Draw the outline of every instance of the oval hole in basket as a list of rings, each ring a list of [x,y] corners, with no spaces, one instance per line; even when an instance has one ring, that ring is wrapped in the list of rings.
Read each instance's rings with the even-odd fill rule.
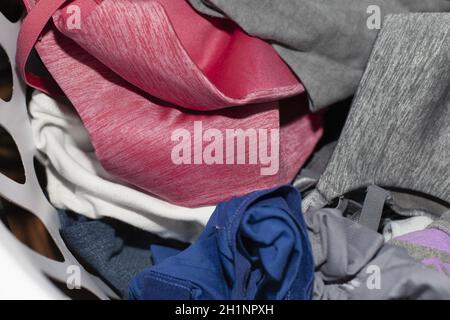
[[[39,185],[43,193],[47,199],[48,200],[49,200],[47,191],[47,177],[44,165],[42,165],[40,161],[35,157],[33,159],[34,168]]]
[[[25,172],[20,153],[16,144],[9,132],[0,125],[0,173],[1,173],[20,184],[24,184],[26,180]]]
[[[63,262],[64,258],[44,225],[38,217],[19,206],[0,196],[0,216],[5,225],[17,239],[30,248],[40,254],[48,258],[58,261]]]
[[[13,23],[18,21],[21,17],[23,12],[23,8],[21,4],[20,0],[1,0],[0,3],[0,11],[9,21],[13,22]]]
[[[11,100],[13,92],[13,80],[12,67],[10,61],[6,52],[0,44],[0,99],[1,99],[7,102]]]
[[[74,288],[75,289],[69,289],[66,284],[47,275],[47,279],[53,283],[58,289],[68,297],[73,300],[100,300],[97,296],[88,290],[83,288],[78,289]]]

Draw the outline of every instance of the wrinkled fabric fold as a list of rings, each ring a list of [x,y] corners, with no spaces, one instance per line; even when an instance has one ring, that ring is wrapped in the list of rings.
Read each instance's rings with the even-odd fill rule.
[[[313,286],[313,258],[303,218],[300,209],[300,194],[291,186],[283,186],[272,189],[257,191],[245,196],[220,203],[199,239],[187,249],[162,261],[138,275],[130,284],[130,299],[174,299],[178,298],[198,300],[203,299],[310,299]]]
[[[295,98],[294,109],[281,107],[277,101],[201,113],[180,108],[152,97],[132,86],[69,38],[51,27],[35,46],[43,62],[80,115],[92,141],[98,159],[105,170],[123,181],[171,203],[188,207],[195,207],[214,204],[232,196],[245,194],[253,190],[290,182],[312,151],[322,132],[319,116],[308,114],[306,96],[303,94]],[[178,129],[189,131],[191,137],[194,137],[193,127],[195,121],[202,121],[204,130],[217,129],[224,133],[226,129],[253,130],[279,130],[279,170],[273,175],[261,175],[262,164],[225,165],[199,165],[195,164],[181,165],[175,164],[171,157],[173,144],[172,133]],[[288,122],[283,121],[283,112],[290,114]],[[105,1],[101,4],[105,6],[112,5],[112,1]],[[202,149],[209,144],[205,141],[201,141]],[[250,152],[247,148],[244,152],[247,160]],[[96,10],[101,10],[95,7],[89,16]],[[137,1],[132,7],[139,6]]]
[[[70,210],[81,214],[93,219],[100,219],[104,217],[112,218],[153,233],[164,238],[173,238],[178,240],[191,242],[195,240],[203,229],[214,210],[214,206],[191,208],[174,205],[122,183],[105,171],[97,159],[88,134],[81,121],[74,110],[42,93],[35,92],[32,96],[29,107],[31,126],[36,149],[41,152],[41,158],[46,168],[47,184],[46,189],[50,202],[57,208]]]
[[[424,216],[416,216],[418,217],[413,217],[405,219],[389,221],[383,226],[383,235],[386,242],[394,238],[408,234],[412,232],[419,231],[424,229],[434,221],[430,217]]]
[[[304,216],[307,234],[311,247],[314,260],[314,278],[311,299],[318,300],[424,299],[450,299],[450,279],[432,269],[426,267],[412,257],[402,248],[389,244],[384,244],[384,239],[380,234],[343,216],[343,212],[337,209],[324,208]],[[196,243],[185,251],[171,247],[153,246],[151,251],[153,262],[158,264],[137,276],[130,284],[130,297],[136,299],[156,299],[167,298],[169,293],[181,299],[193,299],[198,298],[213,299],[219,296],[206,296],[203,289],[221,287],[210,282],[211,276],[210,269],[219,274],[226,274],[224,281],[227,285],[218,290],[226,290],[236,282],[232,275],[234,269],[224,270],[208,263],[214,259],[220,259],[207,246],[208,237],[204,234],[203,243]],[[265,218],[264,210],[267,206],[263,205],[254,208],[263,221]],[[263,234],[266,230],[259,228],[260,233],[255,239],[262,238],[271,239]],[[258,251],[258,243],[248,243],[254,248],[253,253]],[[161,281],[164,287],[162,295],[154,288],[161,288]],[[226,228],[222,229],[220,224],[215,226],[220,230],[225,230],[225,235],[229,234]],[[227,259],[223,265],[229,265],[234,259]],[[450,227],[442,222],[438,227],[443,228]],[[281,261],[272,255],[267,255],[274,261]],[[219,255],[223,252],[226,257],[229,250],[220,250]],[[240,274],[248,275],[244,269],[239,269]],[[280,246],[265,247],[270,251]],[[277,272],[288,269],[276,267]],[[439,268],[433,268],[442,271],[442,263]],[[187,269],[180,272],[180,266]],[[423,263],[431,263],[431,258]],[[302,269],[304,265],[300,264],[298,268]],[[187,267],[197,266],[191,270]],[[275,211],[274,220],[278,217]],[[267,240],[267,244],[275,244]],[[284,229],[291,230],[287,225]],[[254,256],[249,254],[249,260]],[[282,204],[276,208],[283,208]],[[202,267],[201,272],[196,269]]]
[[[450,73],[450,13],[425,13],[419,14],[391,15],[387,17],[378,37],[337,146],[325,171],[317,184],[317,202],[329,202],[333,199],[359,189],[363,189],[372,184],[384,187],[410,191],[419,195],[423,194],[439,203],[450,204],[450,125],[450,97],[449,93]]]
[[[95,273],[99,275],[121,294],[122,298],[126,298],[128,293],[128,283],[135,275],[145,269],[151,262],[150,252],[148,250],[149,243],[158,241],[157,237],[143,231],[111,219],[95,220],[89,220],[83,216],[61,210],[59,216],[61,223],[60,233],[66,244],[71,251],[84,265]]]
[[[450,280],[446,276],[426,267],[409,256],[404,249],[389,244],[385,244],[382,236],[374,231],[342,216],[342,212],[335,209],[321,209],[312,213],[305,214],[305,219],[308,229],[308,235],[312,246],[315,264],[315,274],[313,299],[318,300],[328,299],[351,300],[367,300],[380,299],[384,300],[397,299],[450,299]]]
[[[197,10],[211,16],[231,19],[251,35],[259,37],[270,42],[301,80],[310,96],[312,110],[319,110],[351,96],[355,93],[364,71],[379,30],[384,23],[387,15],[414,12],[450,12],[450,0],[336,0],[332,1],[302,0],[188,0]]]
[[[155,1],[137,1],[133,0],[117,1],[103,1],[81,20],[82,28],[72,28],[68,22],[72,18],[61,8],[53,19],[59,31],[69,37],[104,64],[127,81],[156,97],[186,108],[205,111],[240,105],[272,101],[298,94],[304,91],[303,87],[273,49],[265,42],[247,35],[232,22],[206,18],[196,13],[186,1],[161,0]],[[88,0],[77,0],[69,5],[80,5],[81,10]],[[130,51],[128,47],[139,49]],[[127,11],[127,15],[120,14]]]

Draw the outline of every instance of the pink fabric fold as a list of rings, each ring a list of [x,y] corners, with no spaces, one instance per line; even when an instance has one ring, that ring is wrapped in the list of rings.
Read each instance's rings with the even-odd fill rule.
[[[68,16],[63,17],[64,7],[53,17],[58,29],[50,27],[36,44],[37,51],[48,70],[78,112],[90,136],[100,162],[107,171],[126,182],[172,203],[192,207],[217,203],[233,196],[291,181],[300,167],[310,155],[322,133],[319,114],[309,114],[305,92],[288,100],[289,105],[280,107],[278,99],[303,91],[302,87],[278,57],[271,47],[258,40],[252,44],[253,39],[239,31],[227,32],[202,17],[197,19],[184,12],[178,20],[170,16],[179,10],[193,10],[180,5],[183,1],[118,1],[106,0],[98,4],[90,0],[74,0],[71,4],[91,3],[82,14],[82,27],[79,31],[65,29]],[[172,162],[171,154],[174,142],[170,139],[174,130],[185,129],[193,136],[194,121],[201,121],[204,129],[213,128],[225,133],[226,129],[279,129],[280,135],[279,171],[274,175],[261,175],[262,164],[209,165],[187,164],[178,165]],[[186,26],[186,30],[177,30],[186,24],[201,25],[200,21],[212,29],[197,33],[199,38],[194,37],[195,28]],[[218,47],[208,49],[196,48],[200,44],[208,48],[208,36],[212,37],[211,47]],[[226,106],[247,104],[251,105],[215,110]],[[34,4],[32,0],[26,0],[28,10]],[[203,150],[209,143],[201,142]],[[180,108],[172,103],[193,109]],[[236,53],[240,47],[246,50]]]
[[[134,1],[136,0],[104,1],[92,10],[92,0],[77,0],[70,3],[71,6],[78,5],[87,16],[83,18],[79,29],[71,27],[70,21],[72,14],[68,14],[65,6],[54,15],[54,21],[58,29],[123,78],[151,95],[180,106],[195,110],[213,110],[233,106],[272,101],[295,95],[304,91],[303,87],[271,46],[264,41],[247,35],[231,21],[217,20],[201,16],[184,0]]]

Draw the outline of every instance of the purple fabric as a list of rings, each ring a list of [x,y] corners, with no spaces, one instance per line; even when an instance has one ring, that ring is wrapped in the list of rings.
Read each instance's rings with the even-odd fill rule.
[[[422,259],[421,263],[434,269],[442,273],[450,275],[450,264],[443,261],[437,258],[427,258],[423,260]]]
[[[426,247],[433,249],[450,253],[450,235],[438,229],[432,228],[410,233],[396,238],[396,240],[405,241],[415,245]]]

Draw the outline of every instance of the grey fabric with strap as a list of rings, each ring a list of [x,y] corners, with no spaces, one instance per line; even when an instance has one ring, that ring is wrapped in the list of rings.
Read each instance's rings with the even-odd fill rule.
[[[375,185],[424,194],[448,204],[450,200],[450,20],[450,14],[428,13],[420,14],[393,15],[387,17],[377,40],[367,67],[354,100],[346,123],[334,153],[314,192],[306,198],[303,208],[307,211],[322,207],[334,199],[353,191],[364,189],[371,185]]]
[[[358,300],[365,299],[450,299],[450,279],[439,273],[422,265],[407,254],[406,250],[390,245],[384,245],[384,241],[382,236],[360,224],[343,217],[339,210],[325,208],[304,216],[308,229],[308,235],[312,246],[315,264],[315,273],[313,299],[321,300],[326,299]],[[379,287],[377,281],[373,281],[379,275]]]
[[[367,193],[365,198],[364,203],[359,220],[359,223],[375,231],[377,231],[380,224],[384,206],[386,201],[391,197],[389,192],[375,185],[372,185],[367,188]]]

